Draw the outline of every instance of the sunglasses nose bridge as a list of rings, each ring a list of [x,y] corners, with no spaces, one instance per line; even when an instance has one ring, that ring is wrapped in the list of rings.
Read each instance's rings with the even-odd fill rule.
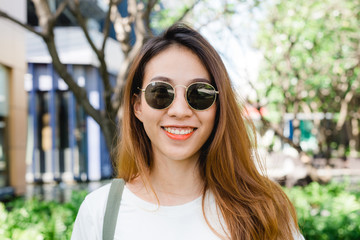
[[[178,87],[182,87],[186,90],[187,90],[187,86],[183,85],[176,85],[172,88],[176,89]]]
[[[172,88],[174,88],[175,95],[177,91],[176,89],[177,87],[181,87],[185,89],[185,91],[183,95],[185,96],[187,91],[188,87],[184,85],[176,85]]]
[[[173,86],[173,87],[175,95],[173,99],[172,105],[174,105],[174,102],[183,101],[185,102],[186,106],[189,106],[188,100],[187,99],[186,94],[188,87],[184,85],[177,85]],[[183,88],[184,88],[184,92],[179,92],[179,91],[178,87]],[[175,103],[176,106],[179,103]],[[180,103],[183,104],[185,103]]]

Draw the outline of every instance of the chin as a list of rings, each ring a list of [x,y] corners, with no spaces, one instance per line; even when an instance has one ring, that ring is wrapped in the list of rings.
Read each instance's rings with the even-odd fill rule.
[[[171,158],[175,161],[185,161],[190,160],[197,161],[199,157],[197,156],[199,155],[193,156],[182,156],[184,155],[173,158],[175,157],[173,157]]]

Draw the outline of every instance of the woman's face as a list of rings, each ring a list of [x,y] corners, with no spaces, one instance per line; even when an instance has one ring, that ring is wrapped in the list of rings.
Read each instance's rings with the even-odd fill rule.
[[[180,160],[197,161],[200,153],[200,149],[204,144],[210,135],[213,129],[216,112],[216,102],[208,109],[200,111],[192,109],[187,103],[185,96],[186,88],[181,86],[188,86],[194,82],[204,82],[211,83],[209,74],[198,57],[188,49],[182,46],[173,45],[152,58],[146,65],[145,70],[142,88],[144,89],[150,82],[159,81],[163,81],[171,84],[175,89],[175,97],[171,105],[165,109],[154,109],[147,104],[144,92],[135,100],[134,109],[136,117],[141,121],[148,136],[151,141],[155,162],[158,160]]]

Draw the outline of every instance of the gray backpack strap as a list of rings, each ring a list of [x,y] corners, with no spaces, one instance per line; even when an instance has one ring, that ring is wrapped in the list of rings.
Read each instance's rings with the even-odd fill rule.
[[[125,183],[126,182],[122,179],[113,179],[111,185],[108,197],[105,214],[104,217],[103,226],[103,230],[102,237],[103,235],[103,240],[113,240],[116,226],[117,218],[121,201],[123,191]]]

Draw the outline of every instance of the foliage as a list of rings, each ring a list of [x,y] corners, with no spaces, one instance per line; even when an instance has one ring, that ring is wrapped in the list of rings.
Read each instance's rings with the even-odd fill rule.
[[[65,240],[70,239],[72,231],[73,224],[75,220],[77,212],[87,192],[85,190],[80,192],[73,192],[70,202],[62,203],[51,201],[42,201],[37,198],[27,200],[20,198],[6,204],[0,202],[0,239],[7,240],[26,240],[30,239],[39,240]]]
[[[351,128],[359,128],[358,104],[360,100],[360,57],[359,53],[360,39],[359,35],[360,27],[360,5],[358,0],[317,0],[311,1],[277,0],[269,9],[266,19],[260,25],[257,44],[264,54],[265,62],[259,72],[259,80],[263,85],[258,91],[260,105],[267,105],[268,111],[275,111],[280,118],[286,113],[294,113],[296,118],[296,113],[306,113],[308,117],[315,113],[332,113],[331,121],[321,120],[314,120],[314,126],[313,133],[318,141],[318,146],[321,154],[330,154],[329,149],[342,128],[353,142],[344,140],[340,143],[359,151],[358,131],[351,131]],[[294,129],[299,128],[299,121],[294,121]],[[294,140],[298,141],[301,137],[297,136]],[[272,122],[272,117],[267,119]]]
[[[262,26],[259,37],[259,44],[264,52],[268,65],[265,72],[260,73],[261,78],[274,86],[268,89],[270,93],[275,90],[276,102],[280,102],[288,98],[294,99],[299,97],[306,102],[311,101],[319,101],[321,97],[333,100],[338,95],[337,90],[345,93],[349,86],[337,86],[340,82],[351,83],[356,80],[359,69],[357,52],[359,37],[356,33],[359,29],[359,16],[360,10],[357,1],[345,1],[331,0],[321,0],[300,2],[292,0],[293,1],[278,1],[271,11],[269,18]],[[340,101],[339,97],[334,101],[327,101],[317,107],[324,111],[339,110],[335,103]],[[344,79],[342,78],[349,69],[354,71]],[[287,105],[288,111],[291,111],[292,105]],[[308,92],[300,92],[300,96],[296,96],[299,90]]]
[[[162,5],[164,4],[160,2],[159,7],[155,8],[151,17],[151,25],[152,31],[156,34],[160,33],[163,30],[167,28],[175,22],[182,18],[187,11],[189,11],[189,6],[186,4],[181,3],[177,8],[168,8]]]
[[[321,185],[316,182],[314,182],[305,187],[294,187],[290,189],[285,189],[286,192],[296,208],[297,212],[301,231],[306,239],[329,240],[341,239],[345,240],[360,239],[360,192],[358,188],[357,191],[349,190],[350,185],[343,183],[337,183],[333,182],[327,185]]]
[[[356,239],[360,239],[360,194],[359,185],[352,186],[346,183],[339,183],[333,182],[327,185],[321,185],[316,182],[314,182],[304,187],[283,188],[295,206],[298,216],[300,228],[302,233],[306,239],[329,240],[341,239],[345,240]],[[6,204],[0,203],[0,239],[9,240],[9,239],[18,240],[26,239],[43,240],[55,240],[70,239],[74,221],[78,210],[87,192],[83,191],[80,192],[73,192],[70,202],[60,203],[52,201],[48,202],[37,199],[26,200],[22,199],[15,200]]]

